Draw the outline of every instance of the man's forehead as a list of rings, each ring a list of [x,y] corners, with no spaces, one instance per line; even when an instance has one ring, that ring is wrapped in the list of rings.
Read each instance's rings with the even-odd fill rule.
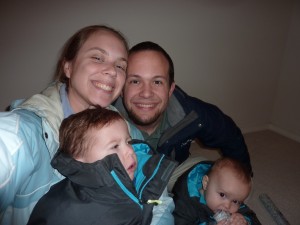
[[[127,76],[127,78],[135,79],[148,80],[157,80],[159,79],[168,80],[168,76],[164,75],[156,75],[144,73],[142,74],[132,73],[128,73]]]

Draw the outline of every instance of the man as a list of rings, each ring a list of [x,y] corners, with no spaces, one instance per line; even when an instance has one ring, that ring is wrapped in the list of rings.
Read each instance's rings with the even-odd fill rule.
[[[116,101],[115,105],[122,114],[138,128],[141,132],[145,141],[158,151],[172,157],[181,164],[174,173],[174,177],[170,181],[170,183],[174,182],[178,176],[191,166],[189,149],[192,141],[198,139],[204,146],[214,148],[220,149],[223,156],[234,158],[246,164],[251,171],[251,165],[248,150],[241,132],[232,119],[223,113],[220,109],[213,105],[202,101],[196,98],[189,96],[175,84],[174,77],[174,68],[172,60],[168,54],[162,47],[155,43],[147,41],[148,42],[142,42],[132,47],[129,52],[126,82],[123,91],[123,96]],[[169,189],[171,189],[173,184],[169,184]],[[181,166],[185,164],[189,166]]]

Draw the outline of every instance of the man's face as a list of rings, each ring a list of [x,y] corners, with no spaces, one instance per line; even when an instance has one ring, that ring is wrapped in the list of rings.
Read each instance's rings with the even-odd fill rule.
[[[137,125],[138,128],[150,134],[153,132],[158,125],[167,106],[170,97],[175,87],[175,82],[170,87],[169,82],[169,73],[168,75],[169,65],[167,59],[159,52],[148,50],[139,52],[129,55],[128,61],[127,76],[123,92],[123,101],[129,116],[133,122]]]

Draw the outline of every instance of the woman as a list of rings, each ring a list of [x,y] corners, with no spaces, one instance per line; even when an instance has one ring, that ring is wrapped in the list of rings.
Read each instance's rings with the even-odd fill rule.
[[[50,162],[58,148],[58,131],[62,120],[70,115],[95,106],[108,107],[120,95],[126,76],[128,45],[121,33],[107,26],[89,26],[80,30],[69,39],[64,47],[57,65],[54,82],[41,93],[35,95],[23,102],[17,101],[12,105],[13,111],[0,113],[0,224],[26,224],[30,214],[37,201],[49,190],[52,185],[64,177],[51,167]],[[134,134],[130,133],[135,139]]]

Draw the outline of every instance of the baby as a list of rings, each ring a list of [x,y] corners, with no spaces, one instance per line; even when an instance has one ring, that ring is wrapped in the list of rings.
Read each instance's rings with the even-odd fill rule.
[[[249,209],[244,203],[250,192],[252,184],[250,171],[242,164],[238,161],[230,158],[220,158],[214,163],[205,161],[197,164],[180,177],[176,183],[173,189],[175,205],[174,218],[175,216],[175,224],[214,224],[222,225],[237,224],[260,224],[254,212]]]

